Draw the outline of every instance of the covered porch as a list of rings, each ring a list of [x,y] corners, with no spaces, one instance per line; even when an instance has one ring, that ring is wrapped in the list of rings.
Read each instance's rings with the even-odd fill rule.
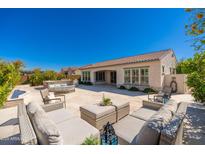
[[[103,84],[116,85],[117,81],[117,71],[115,70],[99,70],[101,71],[97,71],[93,72],[93,83],[96,84]]]

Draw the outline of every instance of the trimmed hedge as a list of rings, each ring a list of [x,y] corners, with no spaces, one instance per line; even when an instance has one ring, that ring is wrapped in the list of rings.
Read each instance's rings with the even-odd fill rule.
[[[132,87],[128,90],[131,91],[141,91],[136,87]]]
[[[80,81],[79,84],[86,85],[93,85],[93,83],[91,82]]]
[[[142,91],[145,93],[156,93],[157,91],[151,88],[146,88]]]
[[[126,89],[125,86],[122,85],[118,88],[120,89],[124,89],[122,90]]]

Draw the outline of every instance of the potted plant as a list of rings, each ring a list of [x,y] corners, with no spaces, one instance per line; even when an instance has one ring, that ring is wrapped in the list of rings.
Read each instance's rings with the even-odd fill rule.
[[[107,106],[112,105],[111,99],[110,98],[106,98],[104,95],[104,93],[102,99],[102,100],[100,104],[102,106]]]
[[[86,138],[82,144],[83,145],[99,145],[100,143],[99,139],[98,138],[91,135],[91,136]]]

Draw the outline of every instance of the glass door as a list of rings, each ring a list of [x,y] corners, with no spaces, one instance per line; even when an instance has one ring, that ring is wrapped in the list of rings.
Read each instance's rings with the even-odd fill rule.
[[[116,83],[116,71],[111,71],[111,83],[117,84]]]

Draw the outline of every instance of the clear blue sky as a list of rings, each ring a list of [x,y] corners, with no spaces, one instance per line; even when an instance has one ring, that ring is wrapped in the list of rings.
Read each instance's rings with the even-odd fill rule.
[[[175,51],[178,59],[183,58],[187,58],[193,56],[194,52],[190,46],[190,42],[187,42],[188,38],[185,34],[184,26],[188,19],[189,14],[184,11],[184,9],[0,9],[0,58],[11,60],[19,59],[24,61],[26,65],[26,69],[38,68],[39,67],[43,69],[53,69],[58,70],[63,67],[68,66],[80,66],[101,61],[122,57],[171,48]]]

